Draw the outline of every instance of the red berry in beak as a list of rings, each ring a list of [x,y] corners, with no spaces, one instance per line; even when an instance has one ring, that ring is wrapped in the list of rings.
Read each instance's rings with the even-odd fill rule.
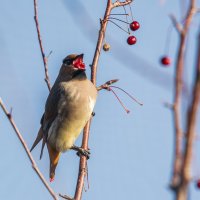
[[[127,43],[130,45],[132,45],[136,43],[137,42],[137,38],[134,36],[129,36],[127,40]]]
[[[171,59],[167,56],[165,56],[161,58],[161,64],[167,66],[171,64]]]
[[[135,31],[139,29],[140,27],[140,26],[139,22],[135,21],[133,21],[130,25],[130,29],[133,31]]]
[[[85,64],[83,62],[83,54],[80,55],[79,54],[73,62],[73,66],[78,69],[85,70]]]

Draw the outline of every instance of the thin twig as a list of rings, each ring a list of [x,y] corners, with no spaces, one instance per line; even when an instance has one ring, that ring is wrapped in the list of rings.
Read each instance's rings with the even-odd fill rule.
[[[59,196],[63,198],[64,199],[70,200],[74,200],[74,199],[66,195],[59,194]]]
[[[51,89],[51,86],[49,77],[48,72],[48,57],[45,56],[44,49],[42,43],[41,35],[40,32],[40,28],[38,18],[38,9],[37,0],[34,0],[34,18],[36,26],[37,33],[38,37],[38,40],[39,44],[42,57],[44,66],[45,76],[45,81],[50,92]]]
[[[33,158],[25,141],[22,136],[13,119],[11,113],[9,113],[3,103],[2,99],[0,97],[0,105],[3,111],[7,117],[14,130],[24,149],[32,165],[32,167],[39,177],[42,182],[53,198],[54,200],[58,200],[58,199],[55,192],[52,189],[48,184],[42,174],[38,168],[36,163]]]
[[[112,8],[118,7],[125,6],[132,3],[133,0],[127,0],[123,2],[121,2],[117,0],[114,4],[113,2]]]
[[[101,20],[101,26],[99,32],[98,38],[94,55],[91,70],[91,79],[92,83],[96,86],[97,67],[99,59],[102,46],[107,25],[108,21],[107,20],[108,16],[111,14],[111,10],[115,7],[117,7],[117,5],[114,5],[111,0],[108,0],[103,20]],[[84,178],[86,174],[85,172],[87,160],[85,156],[81,156],[80,158],[79,169],[79,173],[77,181],[76,189],[74,197],[75,200],[81,200],[84,182]],[[89,133],[91,121],[91,118],[87,123],[83,131],[82,148],[87,150],[88,148]],[[131,0],[132,1],[127,1],[126,4],[130,3],[133,1]]]
[[[99,91],[103,89],[107,89],[110,85],[115,83],[119,81],[119,79],[112,79],[114,80],[110,80],[100,86],[97,87],[97,91]]]
[[[172,14],[169,15],[169,16],[172,22],[172,23],[178,32],[181,33],[183,29],[183,28],[179,22],[177,21],[176,17]]]
[[[137,103],[142,106],[143,104],[141,103],[131,95],[127,92],[121,88],[116,86],[112,86],[110,85],[118,81],[118,79],[115,79],[113,80],[108,81],[102,85],[98,87],[97,86],[97,91],[99,91],[103,89],[108,90],[106,91],[111,91],[115,96],[126,112],[128,113],[130,112],[125,106],[118,96],[112,88],[112,87],[118,89],[122,91],[127,95],[133,100]]]

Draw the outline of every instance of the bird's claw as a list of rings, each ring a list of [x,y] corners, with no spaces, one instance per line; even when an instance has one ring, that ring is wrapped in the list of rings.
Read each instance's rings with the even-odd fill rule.
[[[74,145],[72,148],[72,149],[77,151],[77,155],[80,156],[80,155],[85,156],[88,160],[90,157],[90,153],[89,149],[87,150],[84,149],[80,147],[78,147]]]
[[[90,157],[90,151],[88,150],[86,150],[82,148],[80,148],[77,153],[78,156],[82,155],[86,157],[88,160]]]

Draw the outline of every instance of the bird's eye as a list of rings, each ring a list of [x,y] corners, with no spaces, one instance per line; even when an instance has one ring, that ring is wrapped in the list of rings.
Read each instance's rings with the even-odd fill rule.
[[[72,64],[72,60],[70,59],[66,59],[68,60],[64,60],[63,63],[63,64],[67,64],[68,65]]]

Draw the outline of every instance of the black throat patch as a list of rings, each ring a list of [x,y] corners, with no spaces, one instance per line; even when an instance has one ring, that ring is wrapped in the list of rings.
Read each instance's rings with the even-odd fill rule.
[[[72,79],[83,80],[87,79],[87,77],[85,71],[86,70],[79,70],[75,71],[72,75]]]

